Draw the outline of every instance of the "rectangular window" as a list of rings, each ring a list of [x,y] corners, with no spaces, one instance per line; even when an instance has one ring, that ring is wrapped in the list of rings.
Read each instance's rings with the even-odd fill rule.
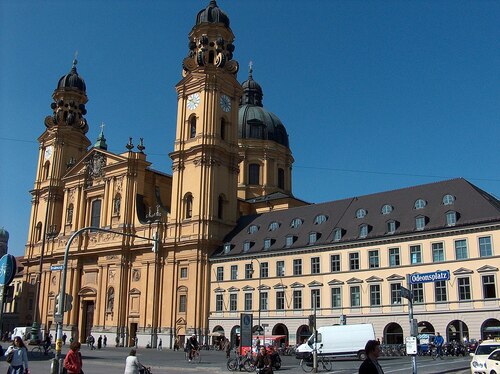
[[[379,251],[377,250],[371,250],[373,251],[369,251],[369,268],[378,268],[380,267],[379,256]]]
[[[411,264],[417,264],[422,262],[422,258],[421,247],[420,245],[412,245],[414,246],[410,246],[410,258]]]
[[[436,302],[445,302],[448,300],[447,299],[446,281],[438,281],[434,283],[435,285],[435,296]]]
[[[219,281],[223,281],[224,270],[223,267],[217,267],[216,272],[216,280]]]
[[[373,306],[380,306],[381,304],[381,290],[380,285],[376,284],[372,285],[370,285],[370,305]]]
[[[311,259],[311,274],[319,274],[320,272],[320,258],[318,257],[314,257],[312,258]]]
[[[390,283],[391,300],[391,304],[394,305],[401,304],[401,284],[399,283],[392,283],[391,285]]]
[[[237,294],[230,294],[230,311],[237,311]]]
[[[293,262],[293,275],[302,275],[302,259],[294,259]]]
[[[361,297],[360,286],[351,286],[350,289],[350,303],[351,307],[360,307],[361,305]]]
[[[444,251],[444,246],[442,242],[438,243],[432,243],[432,252],[433,262],[442,262],[445,260]]]
[[[485,257],[492,256],[492,254],[491,237],[487,236],[489,237],[480,237],[479,239],[480,257]]]
[[[268,309],[268,292],[260,292],[260,310],[265,311],[269,310]]]
[[[283,261],[277,261],[276,264],[276,275],[279,277],[283,277],[285,274],[285,262]]]
[[[99,228],[100,226],[101,206],[101,200],[94,200],[91,205],[91,219],[90,226],[93,227]]]
[[[222,312],[223,310],[223,294],[216,294],[216,311],[218,312]]]
[[[231,265],[231,280],[237,280],[238,278],[238,265]]]
[[[420,304],[424,303],[424,290],[423,283],[418,283],[420,284],[414,284],[413,287],[413,303],[416,304]]]
[[[309,233],[309,244],[311,245],[315,243],[317,239],[317,233],[315,232],[311,232],[313,233]]]
[[[294,290],[293,293],[293,309],[296,310],[302,309],[302,291],[300,290]]]
[[[355,252],[357,253],[349,253],[349,258],[350,270],[358,270],[359,268],[359,253]]]
[[[253,268],[252,263],[248,264],[245,264],[245,279],[252,279],[253,273]]]
[[[425,217],[419,216],[421,217],[417,217],[415,222],[416,228],[416,230],[423,230],[425,227]]]
[[[182,313],[186,313],[187,303],[187,296],[185,295],[180,295],[179,298],[179,312]]]
[[[492,299],[496,298],[496,287],[494,275],[484,275],[486,276],[482,276],[483,290],[483,298],[486,299]]]
[[[284,310],[285,308],[285,295],[284,291],[277,291],[276,294],[276,310]]]
[[[331,290],[331,307],[334,308],[341,308],[342,306],[341,292],[341,288],[339,287],[333,287]]]
[[[245,311],[251,311],[252,309],[253,300],[252,293],[245,293],[244,296],[244,307]]]
[[[314,308],[319,309],[321,308],[321,304],[320,291],[319,289],[312,289],[311,292],[311,307]]]
[[[330,271],[333,272],[340,272],[341,270],[341,268],[340,255],[336,254],[337,255],[331,255],[330,258],[330,263],[331,267]]]
[[[260,166],[257,164],[250,164],[249,167],[249,175],[248,184],[251,185],[259,185],[260,173]]]
[[[455,244],[455,255],[457,260],[468,259],[467,242],[464,238],[463,240],[456,240],[454,244]]]
[[[262,262],[260,266],[260,277],[263,278],[267,278],[269,275],[269,267],[267,262]]]
[[[290,235],[286,237],[286,247],[291,247],[293,245],[294,241],[294,236]]]
[[[470,301],[471,299],[471,293],[470,278],[466,277],[462,278],[458,278],[458,282],[459,300],[462,301]]]
[[[389,266],[391,267],[400,266],[400,249],[398,248],[390,248],[389,251]]]
[[[394,221],[391,221],[387,222],[387,232],[391,234],[395,232],[396,230],[396,222]]]
[[[186,267],[182,267],[180,270],[180,278],[184,279],[187,278],[188,270],[188,268]]]

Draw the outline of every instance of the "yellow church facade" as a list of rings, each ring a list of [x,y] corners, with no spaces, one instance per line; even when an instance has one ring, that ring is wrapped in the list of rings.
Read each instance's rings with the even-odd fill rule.
[[[277,116],[264,108],[262,88],[253,78],[252,67],[246,80],[240,84],[237,78],[238,62],[233,59],[234,39],[227,16],[213,0],[196,15],[196,22],[189,35],[189,50],[182,64],[182,75],[176,87],[178,104],[175,141],[171,151],[172,175],[156,171],[148,161],[144,140],[130,139],[123,154],[108,152],[103,129],[94,145],[88,138],[86,86],[74,63],[69,73],[61,77],[53,94],[52,114],[47,117],[39,142],[39,159],[32,195],[32,212],[21,277],[28,308],[18,319],[21,326],[38,322],[44,331],[55,330],[55,301],[60,291],[65,248],[74,233],[88,227],[69,247],[66,293],[72,297],[72,309],[64,314],[63,332],[83,342],[88,335],[106,335],[109,342],[156,346],[161,338],[164,347],[172,347],[174,339],[195,333],[202,342],[210,343],[213,335],[223,335],[237,341],[240,313],[250,313],[265,333],[285,335],[290,345],[308,334],[307,317],[316,309],[319,325],[337,323],[341,315],[349,322],[373,322],[378,336],[394,340],[408,334],[407,307],[397,296],[409,273],[450,270],[451,281],[437,290],[440,300],[434,299],[434,284],[415,285],[420,302],[414,305],[423,329],[448,328],[449,323],[463,332],[466,324],[470,337],[476,337],[500,321],[496,262],[499,256],[500,202],[462,179],[311,206],[292,195],[292,157],[286,129]],[[459,299],[459,288],[467,298]]]

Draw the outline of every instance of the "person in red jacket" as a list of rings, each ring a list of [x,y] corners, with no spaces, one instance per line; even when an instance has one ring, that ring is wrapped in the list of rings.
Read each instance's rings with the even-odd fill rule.
[[[64,367],[67,371],[68,374],[83,374],[82,365],[82,359],[80,351],[81,346],[80,342],[75,340],[71,343],[69,352],[68,352],[64,361]]]

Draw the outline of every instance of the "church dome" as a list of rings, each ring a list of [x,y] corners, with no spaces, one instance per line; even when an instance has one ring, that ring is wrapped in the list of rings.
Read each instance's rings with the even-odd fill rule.
[[[9,238],[9,234],[7,230],[6,231],[3,227],[1,228],[0,229],[0,239],[8,240]]]
[[[78,74],[76,68],[77,61],[76,58],[73,62],[73,65],[69,73],[65,75],[60,78],[58,84],[57,89],[77,89],[81,91],[86,92],[86,85],[83,79]]]
[[[230,22],[228,17],[217,5],[216,0],[211,0],[208,6],[204,9],[199,12],[196,19],[196,25],[204,23],[223,23],[228,28]]]
[[[244,92],[240,102],[238,123],[239,139],[250,139],[271,140],[289,148],[289,144],[288,135],[285,127],[279,118],[273,113],[265,109],[262,104],[263,92],[261,86],[253,79],[252,72],[252,68],[250,66],[249,77],[242,85]]]

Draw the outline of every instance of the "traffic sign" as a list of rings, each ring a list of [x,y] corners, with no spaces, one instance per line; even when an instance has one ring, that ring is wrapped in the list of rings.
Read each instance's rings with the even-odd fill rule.
[[[64,265],[60,264],[62,265],[51,265],[50,270],[53,271],[60,271],[64,269]]]
[[[418,274],[418,273],[410,275],[410,280],[409,280],[411,284],[417,284],[422,283],[442,281],[449,280],[450,278],[450,272],[451,271],[448,270],[444,271],[440,271]]]
[[[16,260],[14,256],[10,254],[6,254],[0,258],[0,285],[6,286],[10,284],[14,278],[17,271]]]

